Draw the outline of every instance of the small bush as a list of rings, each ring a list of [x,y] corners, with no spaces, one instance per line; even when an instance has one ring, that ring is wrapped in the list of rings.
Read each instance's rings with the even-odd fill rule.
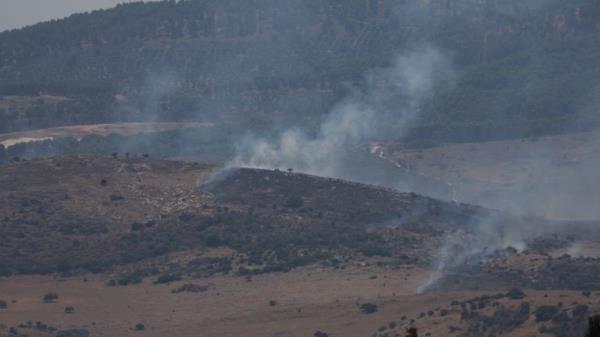
[[[134,271],[120,276],[117,280],[118,285],[125,286],[132,284],[138,284],[142,282],[145,276],[144,274],[140,273],[138,273]],[[109,281],[109,286],[113,283]]]
[[[72,329],[70,330],[58,331],[56,335],[58,337],[89,337],[90,335],[88,330],[84,329]]]
[[[177,274],[164,274],[166,275],[162,275],[159,277],[154,282],[154,284],[164,284],[173,282],[178,281],[182,279],[181,275]]]
[[[548,305],[545,305],[538,307],[536,311],[535,312],[536,321],[539,322],[546,322],[550,320],[559,312],[559,308],[556,306]]]
[[[110,196],[110,200],[114,202],[120,201],[124,200],[124,197],[122,195],[118,194],[113,194]]]
[[[505,295],[510,299],[516,300],[520,299],[522,299],[526,296],[525,295],[524,291],[518,288],[514,288],[510,290],[509,290],[507,294]]]
[[[304,201],[303,200],[300,196],[294,195],[290,196],[289,196],[286,201],[286,206],[290,208],[300,208],[304,205]]]
[[[552,318],[552,322],[556,324],[564,324],[569,322],[570,321],[570,317],[568,316],[567,312],[563,310]]]
[[[43,298],[43,302],[48,303],[56,302],[57,301],[59,297],[57,293],[46,293]]]
[[[133,284],[138,284],[143,282],[144,278],[153,275],[159,274],[159,270],[155,268],[142,268],[124,273],[118,276],[117,280],[110,280],[107,284],[107,286],[114,286],[116,285],[125,286]]]
[[[177,294],[175,293],[187,292],[196,293],[209,291],[210,287],[211,286],[207,285],[201,286],[193,284],[186,284],[182,286],[171,291],[172,293]]]
[[[572,311],[573,316],[575,317],[579,317],[583,316],[587,314],[589,310],[589,307],[586,305],[577,305]]]
[[[407,330],[407,337],[418,337],[418,332],[417,328],[413,327],[412,327],[408,329]]]
[[[378,310],[378,306],[374,304],[370,303],[365,303],[360,306],[361,313],[362,312],[365,314],[372,314],[377,312]]]
[[[214,248],[221,247],[224,243],[221,237],[218,233],[209,233],[204,239],[205,244],[209,247]]]
[[[143,229],[144,227],[144,225],[140,223],[135,223],[131,224],[131,231],[139,231]]]

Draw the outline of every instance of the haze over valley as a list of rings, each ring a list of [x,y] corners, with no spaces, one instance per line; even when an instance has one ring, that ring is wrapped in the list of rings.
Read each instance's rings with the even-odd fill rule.
[[[0,32],[0,320],[0,337],[188,336],[331,337],[453,336],[458,337],[599,336],[600,284],[600,110],[600,3],[593,0],[557,1],[425,0],[169,0],[93,6],[100,9]],[[7,2],[0,10],[20,11],[18,5]],[[56,2],[54,11],[68,10]]]

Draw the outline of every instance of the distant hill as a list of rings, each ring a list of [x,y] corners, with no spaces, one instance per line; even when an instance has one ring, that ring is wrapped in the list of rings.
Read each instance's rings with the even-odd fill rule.
[[[51,126],[105,122],[159,120],[163,121],[218,120],[260,128],[288,124],[312,127],[345,94],[349,84],[361,85],[365,70],[385,65],[398,53],[416,44],[426,42],[453,53],[461,76],[458,86],[442,91],[423,107],[423,118],[413,129],[414,138],[460,141],[545,134],[597,126],[597,80],[600,70],[600,3],[592,0],[483,1],[479,0],[318,0],[190,0],[124,4],[112,9],[74,15],[66,19],[42,23],[28,28],[0,33],[0,133]]]
[[[177,280],[186,275],[202,277],[225,273],[242,276],[291,271],[298,267],[313,265],[336,268],[363,262],[391,268],[440,266],[449,273],[440,286],[456,289],[494,289],[516,286],[550,289],[592,289],[599,283],[600,258],[572,258],[566,255],[554,262],[551,255],[582,244],[597,246],[596,222],[584,223],[571,222],[559,223],[531,217],[523,218],[471,205],[440,201],[411,193],[402,193],[374,186],[283,171],[233,168],[225,170],[200,163],[138,158],[83,157],[70,156],[0,165],[0,240],[0,275],[62,273],[113,272],[115,285],[138,283],[145,277],[156,276],[159,283]],[[545,233],[536,231],[522,236],[527,248],[522,254],[507,246],[516,228],[556,228]],[[539,268],[529,268],[532,261],[540,264]],[[502,268],[509,263],[512,273]],[[186,259],[174,259],[177,254]]]
[[[194,163],[137,158],[121,159],[106,157],[62,157],[58,158],[0,165],[0,216],[1,220],[0,275],[49,273],[53,272],[110,270],[117,266],[140,262],[148,262],[174,252],[195,252],[217,247],[227,247],[236,252],[235,256],[228,256],[217,272],[233,270],[242,273],[264,273],[289,270],[296,267],[321,262],[341,263],[342,259],[359,256],[388,258],[396,264],[423,264],[430,260],[435,241],[446,231],[467,226],[489,212],[474,206],[446,203],[414,194],[400,193],[372,186],[293,173],[264,170],[234,169],[212,176],[217,171],[216,167]],[[201,262],[195,267],[197,273],[209,267],[213,260]]]

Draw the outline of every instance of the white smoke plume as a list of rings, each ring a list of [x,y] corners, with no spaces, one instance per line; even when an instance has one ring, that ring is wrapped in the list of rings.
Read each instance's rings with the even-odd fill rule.
[[[324,119],[316,133],[311,135],[303,130],[296,128],[285,130],[274,140],[248,135],[237,145],[237,154],[229,165],[236,166],[266,168],[293,168],[297,171],[335,177],[344,164],[342,158],[345,151],[370,139],[400,138],[402,134],[418,116],[422,104],[432,97],[439,84],[453,82],[455,74],[450,56],[431,46],[426,46],[398,56],[394,59],[390,67],[374,69],[365,74],[365,87],[361,89],[354,88],[349,96],[338,103]]]
[[[484,260],[493,253],[511,247],[519,251],[526,249],[526,239],[551,231],[551,228],[536,228],[535,224],[540,222],[532,221],[528,227],[524,227],[525,223],[521,221],[511,222],[510,217],[497,213],[493,213],[478,219],[472,224],[468,230],[458,230],[446,234],[443,239],[439,248],[435,254],[428,279],[417,287],[417,293],[422,293],[434,288],[445,273],[471,260]]]

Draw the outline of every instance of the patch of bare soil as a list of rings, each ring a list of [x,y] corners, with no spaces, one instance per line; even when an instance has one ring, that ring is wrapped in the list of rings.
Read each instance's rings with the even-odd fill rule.
[[[276,273],[248,278],[231,276],[215,276],[207,278],[189,279],[162,285],[154,285],[147,281],[139,285],[127,287],[109,287],[105,285],[106,276],[96,275],[74,278],[34,277],[17,277],[0,281],[0,298],[8,302],[7,309],[0,309],[0,334],[7,334],[12,326],[20,333],[33,336],[54,335],[60,331],[87,330],[90,336],[243,336],[247,337],[282,336],[298,337],[311,336],[319,330],[333,336],[367,337],[404,335],[406,327],[417,327],[422,336],[537,336],[542,326],[549,328],[567,326],[579,330],[579,326],[567,325],[575,323],[585,325],[578,317],[586,317],[598,304],[598,294],[585,295],[570,291],[526,291],[523,298],[507,298],[507,289],[484,292],[449,292],[418,295],[414,290],[426,277],[426,272],[417,268],[387,269],[372,265],[336,270],[311,267],[298,269],[287,273]],[[186,284],[207,285],[206,290],[198,292],[172,292]],[[548,318],[536,319],[536,312],[542,306],[551,306]],[[47,292],[55,292],[59,298],[51,303],[44,303],[42,299]],[[375,304],[376,312],[368,314],[360,310],[363,304]],[[55,328],[56,332],[40,331],[38,323]],[[136,331],[136,325],[142,323],[144,331]],[[73,307],[72,313],[64,312],[67,307]]]
[[[80,141],[84,136],[97,135],[106,136],[110,134],[129,135],[133,135],[143,133],[149,133],[194,128],[205,128],[214,126],[210,123],[196,123],[159,122],[161,123],[127,123],[82,125],[59,127],[38,130],[18,132],[5,134],[0,134],[0,143],[6,147],[10,147],[20,143],[50,140],[58,138],[72,137]]]

